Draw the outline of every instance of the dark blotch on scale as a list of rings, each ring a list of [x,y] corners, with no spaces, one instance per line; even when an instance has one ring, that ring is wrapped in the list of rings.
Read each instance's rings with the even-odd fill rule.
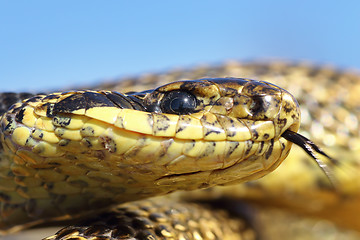
[[[120,108],[123,109],[129,109],[140,110],[144,110],[144,105],[143,107],[142,99],[137,96],[128,95],[124,95],[120,93],[113,91],[115,92],[107,92],[105,93],[108,98],[116,105]]]
[[[55,126],[62,127],[66,127],[70,124],[71,120],[71,118],[70,117],[60,116],[55,116],[53,119],[53,123]]]
[[[51,94],[47,95],[45,98],[44,96],[44,100],[58,99],[59,97],[59,95],[57,94]]]
[[[5,132],[10,130],[14,130],[12,129],[11,128],[13,124],[13,120],[10,116],[6,116],[6,121],[7,119],[8,123],[5,127],[4,123],[2,123],[2,131]]]
[[[139,96],[136,95],[130,95],[128,96],[127,96],[130,101],[131,99],[131,103],[134,110],[142,110],[142,111],[146,110],[145,106],[144,105],[143,99],[140,94]]]
[[[274,139],[269,140],[271,141],[270,145],[266,153],[265,154],[265,158],[268,159],[269,159],[273,151],[274,141]]]
[[[120,108],[125,109],[132,109],[132,107],[131,103],[127,100],[125,96],[119,93],[113,92],[106,92],[106,97],[109,99]]]
[[[22,123],[22,121],[24,117],[25,108],[22,108],[15,116],[15,120],[20,123]]]
[[[261,141],[260,144],[260,149],[257,151],[261,152],[262,152],[262,151],[264,147],[265,142],[263,141]]]
[[[52,113],[71,113],[74,111],[81,109],[85,109],[85,110],[96,107],[117,107],[113,102],[104,95],[100,93],[88,92],[84,92],[86,93],[80,93],[74,94],[66,98],[55,104]]]
[[[42,96],[34,96],[30,98],[25,101],[25,103],[37,102],[38,101],[42,99]]]

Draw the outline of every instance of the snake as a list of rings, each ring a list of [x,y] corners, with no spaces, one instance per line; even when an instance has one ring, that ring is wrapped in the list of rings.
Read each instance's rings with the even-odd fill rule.
[[[360,79],[357,74],[303,63],[294,64],[282,62],[268,63],[247,63],[232,62],[219,66],[204,66],[188,70],[179,70],[104,83],[81,90],[71,90],[47,94],[5,93],[0,95],[1,100],[0,197],[0,228],[3,235],[53,221],[81,219],[77,222],[44,239],[73,239],[260,239],[272,239],[268,230],[262,230],[256,223],[261,220],[268,225],[273,224],[271,217],[259,213],[255,222],[238,210],[242,200],[247,203],[242,210],[251,208],[247,204],[252,204],[266,209],[279,208],[284,211],[326,220],[342,228],[355,230],[347,235],[357,240],[360,229],[359,159],[360,147],[359,132],[360,104],[357,100],[360,92]],[[275,226],[267,229],[279,229]]]

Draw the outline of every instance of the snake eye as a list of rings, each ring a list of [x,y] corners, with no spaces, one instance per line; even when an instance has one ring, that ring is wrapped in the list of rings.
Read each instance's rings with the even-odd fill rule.
[[[187,92],[183,91],[172,91],[168,93],[167,93],[162,100],[161,105],[162,112],[166,113],[175,114],[180,114],[178,115],[191,113],[195,110],[197,103],[195,96]]]

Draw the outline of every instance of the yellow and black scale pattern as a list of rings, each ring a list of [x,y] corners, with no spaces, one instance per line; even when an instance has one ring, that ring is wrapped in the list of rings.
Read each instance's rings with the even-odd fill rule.
[[[149,91],[124,95],[107,91],[75,91],[35,97],[13,106],[2,118],[2,138],[5,149],[1,163],[3,188],[2,193],[1,218],[4,229],[19,224],[21,228],[28,222],[42,222],[46,219],[76,214],[81,208],[88,209],[94,207],[98,210],[110,204],[158,195],[181,189],[188,190],[226,184],[231,184],[259,178],[276,168],[289,152],[291,144],[281,136],[287,128],[297,132],[299,125],[299,111],[297,103],[289,93],[273,85],[244,79],[208,80],[174,83]],[[192,231],[180,224],[180,235],[175,235],[163,224],[151,233],[155,236],[179,239],[226,239],[225,235],[235,237],[230,239],[254,239],[254,231],[244,231],[233,236],[230,232],[224,235],[216,230],[208,231],[203,228]],[[71,227],[48,239],[84,239],[85,235],[102,232],[103,238],[95,239],[112,239],[122,233],[96,228]],[[177,94],[184,91],[195,97],[195,107],[190,114],[175,114],[172,108],[164,110],[167,99],[172,99],[168,93]],[[229,196],[244,195],[240,187],[230,194],[226,189],[213,191],[205,195],[222,193]],[[321,181],[314,195],[321,191],[334,192]],[[137,217],[151,216],[147,211],[151,207],[144,207]],[[229,65],[227,70],[238,71],[242,67]],[[250,199],[257,192],[250,189],[247,193]],[[130,231],[123,239],[130,238],[137,234]],[[238,226],[244,226],[243,222],[237,219]],[[275,69],[282,70],[282,66],[273,65]],[[301,73],[298,65],[292,69]],[[158,78],[168,80],[166,75]],[[346,193],[353,194],[353,188]],[[246,71],[252,67],[245,66]]]

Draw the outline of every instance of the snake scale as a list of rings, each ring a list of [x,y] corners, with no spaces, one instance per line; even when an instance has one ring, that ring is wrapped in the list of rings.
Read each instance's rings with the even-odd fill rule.
[[[358,239],[360,228],[359,154],[360,150],[359,132],[360,104],[357,99],[360,92],[360,77],[355,73],[336,71],[326,67],[316,67],[305,64],[289,64],[281,62],[268,64],[232,62],[221,66],[205,66],[187,70],[177,70],[159,74],[151,74],[93,86],[91,91],[73,91],[32,97],[26,94],[1,94],[4,110],[18,99],[30,99],[12,106],[2,117],[2,156],[0,168],[0,226],[4,232],[11,232],[54,218],[58,220],[71,218],[86,209],[82,222],[63,229],[46,239],[179,239],[276,239],[281,236],[282,224],[290,228],[289,216],[276,224],[275,218],[282,218],[280,213],[267,208],[274,207],[296,215],[300,214],[332,222],[341,228],[329,234],[336,239]],[[297,132],[300,111],[302,115],[300,133],[311,139],[337,160],[336,164],[329,162],[328,178],[310,157],[297,147],[282,137],[288,129]],[[104,209],[110,205],[177,191],[211,187],[215,185],[230,185],[191,192],[176,192],[168,196],[118,206],[109,211]],[[239,207],[239,201],[255,204],[256,212],[240,218],[249,207]],[[242,78],[248,78],[270,82],[288,90],[299,102],[300,108],[290,94],[274,85]],[[287,158],[275,172],[266,175],[276,168],[289,153]],[[190,79],[206,79],[197,81],[183,82]],[[239,185],[233,184],[258,179]],[[181,161],[189,156],[190,162]],[[328,158],[318,155],[324,162]],[[342,230],[352,228],[355,232]],[[328,239],[323,231],[321,237]],[[242,91],[242,98],[236,95]],[[186,99],[183,104],[179,99]],[[255,221],[248,220],[255,216]],[[80,150],[85,146],[87,151]]]

